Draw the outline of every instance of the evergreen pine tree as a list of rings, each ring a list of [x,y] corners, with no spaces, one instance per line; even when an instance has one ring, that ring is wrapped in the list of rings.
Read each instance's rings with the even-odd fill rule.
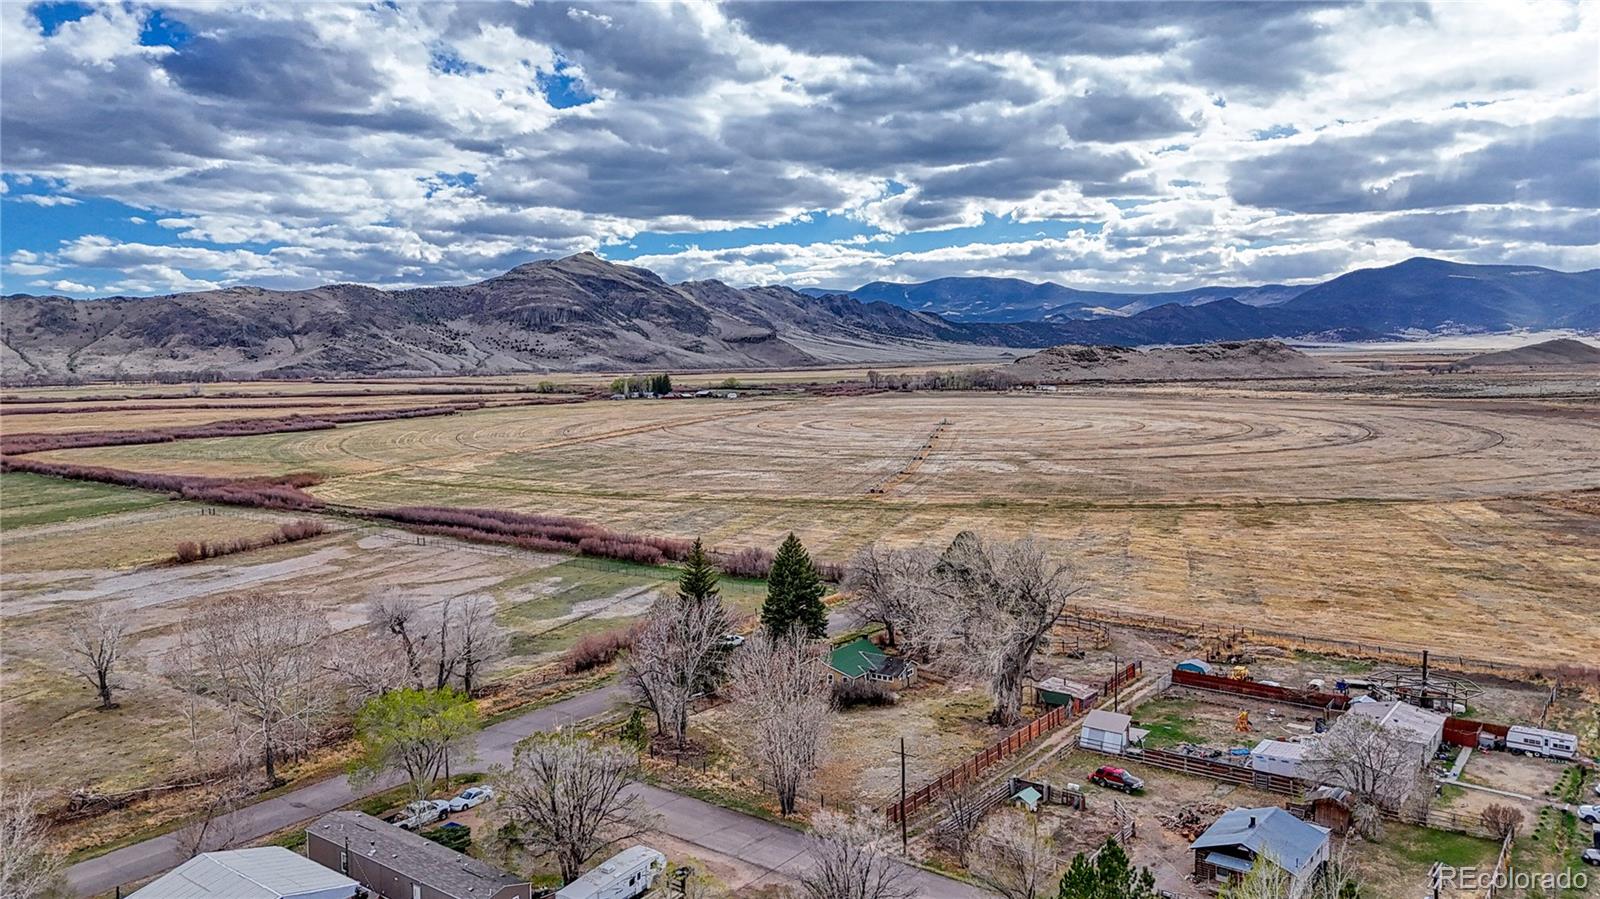
[[[820,638],[826,635],[827,613],[822,601],[825,591],[822,581],[809,555],[797,537],[791,532],[780,547],[774,558],[768,578],[768,593],[761,615],[763,625],[773,636],[781,636],[795,627],[810,638]]]
[[[682,603],[710,601],[720,598],[718,583],[719,573],[704,549],[702,540],[697,538],[693,544],[689,554],[684,563],[684,570],[678,581],[678,596]]]
[[[1153,876],[1148,868],[1134,868],[1126,853],[1114,838],[1108,838],[1092,863],[1084,853],[1077,853],[1059,884],[1058,899],[1156,899],[1157,893]]]

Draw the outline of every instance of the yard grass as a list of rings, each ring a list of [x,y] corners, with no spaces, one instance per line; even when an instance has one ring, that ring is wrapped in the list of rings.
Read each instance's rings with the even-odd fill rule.
[[[1499,847],[1496,841],[1440,830],[1386,822],[1382,842],[1400,856],[1424,867],[1437,863],[1458,867],[1462,867],[1492,863]]]
[[[105,484],[71,481],[23,472],[7,472],[0,475],[0,531],[14,531],[18,529],[77,520],[155,506],[167,501],[163,495]]]
[[[1149,731],[1144,745],[1151,748],[1161,748],[1184,743],[1204,743],[1204,738],[1194,726],[1194,707],[1196,703],[1192,700],[1173,698],[1163,698],[1141,704],[1137,710],[1138,726]]]

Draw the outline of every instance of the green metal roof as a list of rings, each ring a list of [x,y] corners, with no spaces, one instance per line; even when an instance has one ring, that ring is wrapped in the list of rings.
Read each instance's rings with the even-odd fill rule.
[[[830,657],[830,667],[846,677],[853,679],[875,671],[887,660],[886,655],[866,637],[860,637],[833,650]]]

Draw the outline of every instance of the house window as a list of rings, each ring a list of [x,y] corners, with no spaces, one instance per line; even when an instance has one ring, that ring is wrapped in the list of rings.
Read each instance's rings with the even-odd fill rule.
[[[422,892],[420,884],[413,883],[411,891],[411,899],[422,899]]]
[[[347,875],[349,870],[348,863],[348,854],[347,850],[341,849],[340,854],[340,873]]]

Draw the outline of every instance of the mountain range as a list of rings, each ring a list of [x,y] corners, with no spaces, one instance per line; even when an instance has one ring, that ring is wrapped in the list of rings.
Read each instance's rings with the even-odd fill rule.
[[[856,291],[815,296],[780,286],[736,288],[717,281],[667,282],[652,272],[583,254],[526,264],[476,284],[388,290],[344,283],[297,291],[244,287],[160,296],[88,300],[16,294],[4,297],[0,365],[7,381],[208,371],[288,377],[349,374],[471,373],[593,369],[626,370],[749,368],[990,358],[1018,349],[1067,344],[1139,346],[1264,338],[1381,339],[1423,332],[1561,328],[1600,330],[1600,269],[1570,274],[1527,266],[1477,266],[1422,259],[1347,274],[1315,286],[1206,287],[1181,293],[1113,294],[1005,279],[950,278],[916,285],[870,284]]]

